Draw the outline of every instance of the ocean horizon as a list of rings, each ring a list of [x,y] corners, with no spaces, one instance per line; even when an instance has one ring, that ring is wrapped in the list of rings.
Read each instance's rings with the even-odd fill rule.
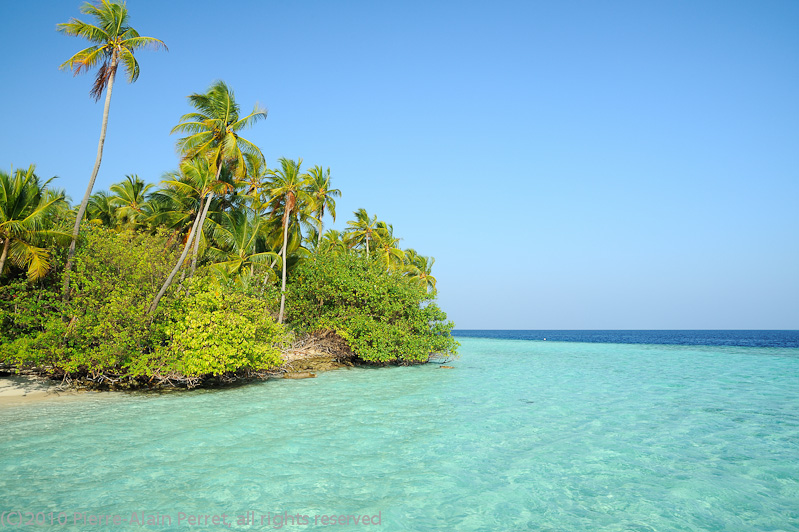
[[[553,330],[501,329],[453,329],[453,336],[462,337],[542,341],[634,344],[679,345],[735,346],[748,347],[786,347],[799,348],[799,330],[771,329],[767,330],[745,329],[690,329],[686,330],[658,329],[629,329],[625,330],[605,329],[573,330],[569,329]]]

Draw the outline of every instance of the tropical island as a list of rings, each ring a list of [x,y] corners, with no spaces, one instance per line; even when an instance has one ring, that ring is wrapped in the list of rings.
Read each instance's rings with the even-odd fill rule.
[[[131,83],[140,75],[135,51],[166,48],[161,40],[141,36],[129,24],[125,4],[104,0],[80,8],[93,22],[73,19],[57,28],[65,34],[84,38],[92,44],[60,65],[76,74],[98,68],[91,94],[97,100],[106,95],[96,162],[80,205],[71,204],[64,191],[38,176],[34,165],[0,172],[0,372],[31,372],[83,386],[117,388],[201,385],[267,376],[285,367],[293,351],[325,352],[342,363],[417,364],[454,355],[458,345],[451,335],[453,324],[436,304],[436,280],[431,271],[434,259],[401,247],[391,225],[360,208],[343,232],[324,228],[323,218],[336,219],[335,200],[342,192],[332,186],[330,169],[317,165],[304,170],[302,159],[279,158],[276,168],[269,168],[261,149],[240,134],[267,117],[267,111],[257,105],[244,116],[231,88],[221,81],[187,98],[192,110],[181,117],[171,132],[178,135],[179,166],[154,184],[130,174],[105,191],[93,191],[101,163],[113,86],[120,69]]]

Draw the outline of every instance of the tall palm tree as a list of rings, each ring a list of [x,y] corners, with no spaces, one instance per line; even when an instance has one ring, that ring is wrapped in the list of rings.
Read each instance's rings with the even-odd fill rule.
[[[61,65],[60,69],[69,68],[77,75],[99,65],[98,73],[90,93],[97,102],[105,89],[106,95],[96,159],[88,185],[78,211],[72,233],[72,240],[69,248],[63,284],[63,297],[68,299],[70,277],[80,226],[100,167],[106,134],[112,89],[119,64],[123,64],[130,84],[139,77],[140,67],[133,54],[136,50],[149,47],[153,49],[166,48],[165,44],[159,39],[140,36],[137,31],[128,25],[129,15],[125,4],[109,0],[100,0],[96,5],[86,1],[81,8],[81,12],[94,18],[93,25],[74,18],[68,22],[57,25],[57,30],[67,35],[85,38],[93,45],[76,53]]]
[[[290,217],[299,203],[310,204],[310,199],[306,191],[308,175],[301,173],[302,158],[296,161],[280,157],[279,161],[281,168],[268,172],[272,177],[269,184],[272,198],[270,204],[273,214],[282,209],[282,220],[283,234],[281,251],[282,261],[282,277],[281,300],[278,323],[282,323],[284,314],[287,267],[288,229]]]
[[[224,82],[216,81],[205,94],[193,94],[189,96],[189,101],[198,111],[181,116],[181,121],[171,132],[184,132],[189,135],[178,140],[177,144],[184,156],[184,160],[202,156],[208,161],[209,167],[215,171],[217,182],[222,171],[223,166],[227,166],[236,177],[242,178],[246,172],[245,153],[264,158],[258,146],[238,135],[241,130],[252,125],[258,121],[266,118],[267,112],[256,104],[252,112],[244,117],[239,116],[240,109],[234,98],[234,94]],[[212,189],[204,199],[205,203],[200,216],[196,218],[180,258],[153,301],[148,311],[151,316],[157,308],[158,304],[184,262],[197,232],[202,230],[214,193]]]
[[[127,175],[125,180],[110,187],[110,191],[114,194],[109,199],[110,204],[116,207],[116,213],[119,223],[124,226],[136,227],[145,221],[146,218],[150,215],[149,192],[154,186],[153,184],[147,184],[136,175]]]
[[[65,203],[63,192],[48,191],[47,186],[53,178],[42,183],[36,175],[34,164],[26,170],[18,169],[9,173],[0,170],[0,239],[2,239],[2,252],[0,252],[0,276],[4,270],[8,257],[15,265],[27,269],[28,280],[34,281],[44,276],[49,269],[49,251],[38,244],[44,239],[52,239],[65,242],[69,237],[68,233],[48,227],[50,220]]]
[[[308,171],[309,177],[308,192],[312,200],[312,207],[317,219],[317,248],[321,245],[323,224],[322,219],[324,217],[325,211],[329,212],[334,223],[336,219],[335,202],[335,198],[341,196],[341,190],[331,188],[330,179],[330,168],[323,171],[322,167],[318,165]]]
[[[367,259],[369,258],[370,248],[369,242],[374,240],[378,225],[377,216],[370,217],[365,209],[361,208],[354,212],[355,220],[346,222],[350,227],[345,231],[349,234],[351,246],[355,246],[364,243],[365,245]]]

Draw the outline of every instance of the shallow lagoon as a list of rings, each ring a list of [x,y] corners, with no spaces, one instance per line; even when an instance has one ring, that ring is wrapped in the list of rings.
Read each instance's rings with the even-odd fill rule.
[[[799,348],[772,348],[605,344],[462,338],[462,356],[451,370],[432,367],[339,370],[301,381],[273,381],[230,389],[158,395],[95,394],[0,409],[0,511],[43,512],[67,515],[61,530],[86,530],[86,522],[74,524],[74,514],[117,516],[123,522],[96,530],[223,530],[226,525],[192,525],[179,514],[225,516],[233,531],[279,527],[273,520],[260,525],[260,515],[307,515],[309,522],[281,527],[287,530],[328,530],[316,516],[378,515],[380,525],[334,526],[333,530],[561,530],[799,530]],[[130,524],[134,513],[145,522],[148,516],[170,517],[172,526]],[[245,515],[257,521],[236,524]]]

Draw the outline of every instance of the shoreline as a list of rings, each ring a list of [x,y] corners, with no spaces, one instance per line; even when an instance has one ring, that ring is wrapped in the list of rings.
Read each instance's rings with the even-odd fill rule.
[[[0,375],[0,408],[7,406],[36,403],[53,400],[62,400],[68,397],[73,397],[81,394],[81,390],[64,388],[55,382],[45,377],[30,375]]]
[[[91,392],[108,392],[115,393],[142,390],[96,390],[82,389],[78,387],[65,387],[55,381],[44,376],[28,374],[16,374],[10,373],[0,373],[0,408],[10,406],[60,400],[81,395]],[[284,363],[270,372],[268,379],[294,379],[315,378],[317,372],[329,371],[352,366],[351,362],[340,362],[336,356],[327,352],[312,350],[293,349],[283,353]],[[184,388],[175,387],[175,392]]]

